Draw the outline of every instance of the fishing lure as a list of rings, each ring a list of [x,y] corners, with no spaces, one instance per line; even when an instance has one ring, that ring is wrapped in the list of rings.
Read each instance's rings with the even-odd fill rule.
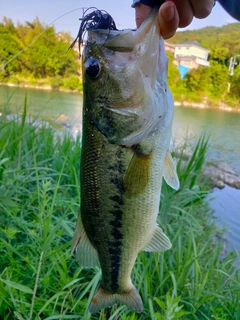
[[[88,9],[84,12],[84,13],[82,18],[80,18],[81,22],[79,30],[76,38],[70,46],[69,49],[72,49],[77,41],[78,41],[78,45],[79,51],[80,53],[80,47],[83,43],[83,39],[85,31],[100,29],[113,30],[118,30],[114,21],[112,17],[106,11],[97,9],[93,7]],[[97,10],[95,10],[91,12],[86,15],[86,12],[91,9],[95,9]]]

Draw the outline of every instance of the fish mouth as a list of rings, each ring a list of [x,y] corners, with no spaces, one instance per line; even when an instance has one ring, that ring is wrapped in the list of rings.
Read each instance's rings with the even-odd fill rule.
[[[122,59],[118,59],[118,64],[127,59],[130,64],[132,59],[138,61],[138,66],[144,78],[149,78],[149,83],[152,89],[156,86],[157,74],[161,63],[163,67],[166,66],[166,60],[164,56],[159,59],[161,52],[159,52],[164,46],[159,44],[162,40],[160,33],[158,18],[158,9],[154,7],[145,20],[144,20],[139,29],[131,30],[132,29],[118,30],[97,29],[88,31],[88,41],[91,43],[96,43],[100,48],[104,48],[121,53],[129,53],[129,55],[124,55]],[[132,103],[135,105],[141,102],[140,101],[139,97],[137,103]]]

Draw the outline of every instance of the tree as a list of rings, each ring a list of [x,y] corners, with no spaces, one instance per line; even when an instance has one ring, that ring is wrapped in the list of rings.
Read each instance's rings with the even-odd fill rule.
[[[212,97],[222,97],[227,92],[229,79],[228,70],[226,66],[218,63],[212,60],[210,67],[198,67],[200,68],[190,70],[183,81],[186,87],[190,92],[199,93],[203,93]]]
[[[3,81],[13,73],[19,71],[19,67],[18,60],[16,59],[11,61],[11,63],[7,64],[8,61],[16,55],[19,50],[19,47],[17,42],[15,38],[16,36],[16,31],[13,24],[12,20],[5,17],[3,17],[3,20],[1,24],[0,22],[0,35],[1,39],[0,52],[0,66],[1,70],[3,67],[3,70],[0,74],[0,80]]]
[[[43,78],[60,76],[63,77],[69,76],[72,74],[77,74],[78,64],[76,60],[76,54],[73,50],[68,50],[71,41],[69,35],[63,33],[60,38],[55,32],[54,27],[47,27],[41,23],[37,18],[32,22],[26,22],[23,24],[18,23],[16,28],[11,20],[4,17],[2,23],[0,23],[0,35],[1,39],[0,56],[0,65],[3,65],[15,55],[22,50],[20,54],[5,67],[5,71],[1,74],[1,78],[6,80],[8,78],[13,74],[21,74],[25,76],[31,76],[37,79]]]
[[[231,78],[231,83],[230,96],[231,96],[239,100],[240,96],[240,66],[238,65],[235,70],[234,73],[234,74]]]

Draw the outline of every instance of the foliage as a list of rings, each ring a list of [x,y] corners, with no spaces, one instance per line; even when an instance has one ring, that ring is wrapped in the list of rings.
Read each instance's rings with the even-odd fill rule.
[[[27,123],[25,100],[25,111],[19,120],[9,122],[4,117],[0,117],[0,266],[0,319],[49,319],[121,319],[125,320],[172,319],[194,320],[209,319],[237,319],[240,312],[239,302],[240,296],[239,274],[233,264],[236,255],[230,254],[223,260],[218,260],[222,244],[216,243],[215,236],[219,231],[209,218],[207,205],[202,202],[208,191],[199,180],[208,145],[207,140],[203,135],[195,147],[192,157],[186,166],[183,161],[184,150],[177,151],[180,156],[177,167],[181,185],[180,191],[174,191],[163,182],[159,223],[172,240],[173,248],[163,253],[140,253],[136,262],[132,276],[134,284],[138,287],[144,303],[144,314],[131,313],[125,306],[115,306],[111,309],[104,310],[99,314],[90,316],[87,307],[101,276],[98,268],[86,270],[79,267],[70,253],[70,245],[79,205],[79,166],[80,144],[79,138],[75,141],[68,135],[58,135],[45,124]]]
[[[229,77],[227,68],[225,66],[212,61],[210,67],[204,68],[192,69],[186,76],[184,80],[185,85],[187,90],[197,93],[203,93],[209,96],[222,97],[227,90],[228,87],[227,84],[229,81]]]
[[[180,76],[177,74],[175,79],[173,76],[178,71],[176,67],[172,64],[169,65],[169,78],[168,76],[169,87],[176,101],[189,101],[200,102],[206,99],[217,99],[218,103],[220,102],[227,101],[231,104],[233,101],[238,99],[240,90],[239,73],[235,71],[235,74],[232,78],[228,73],[228,68],[223,64],[221,64],[215,61],[211,61],[210,67],[200,67],[196,69],[191,69],[187,74],[183,80],[180,80]]]
[[[210,58],[213,51],[214,59],[219,60],[219,62],[225,62],[229,61],[230,57],[240,52],[240,41],[239,37],[240,27],[240,22],[229,24],[221,27],[206,27],[201,29],[195,30],[189,30],[181,32],[177,32],[172,38],[167,41],[175,44],[189,41],[193,41],[197,42],[204,47],[210,50]],[[225,60],[221,56],[222,54],[224,54]],[[215,53],[219,52],[220,56],[219,55]]]
[[[0,49],[0,68],[12,58],[21,50],[24,51],[6,65],[4,69],[0,72],[0,82],[5,82],[17,84],[45,86],[49,86],[54,89],[77,90],[82,92],[82,85],[80,73],[80,64],[77,53],[72,50],[68,50],[71,40],[69,34],[64,33],[56,34],[53,27],[46,27],[37,18],[32,22],[18,23],[16,27],[10,19],[3,17],[0,27],[1,44]],[[228,76],[228,69],[231,57],[240,54],[240,42],[239,37],[240,23],[233,23],[220,28],[214,27],[208,27],[197,30],[177,32],[175,36],[168,41],[172,43],[180,43],[188,41],[195,41],[210,50],[209,54],[210,68],[203,67],[190,71],[184,81],[180,80],[179,72],[173,64],[173,56],[168,54],[170,59],[168,76],[169,86],[176,100],[181,101],[191,101],[198,102],[211,98],[213,103],[218,102],[225,102],[234,106],[239,105],[240,82],[238,81],[239,75],[239,68],[235,65],[235,73],[233,77]],[[37,38],[35,42],[32,41]]]
[[[239,97],[240,95],[240,85],[239,87],[240,79],[240,66],[238,66],[235,70],[235,72],[233,76],[232,75],[231,85],[231,89],[230,93],[232,96]]]
[[[12,75],[17,74],[19,79],[24,78],[46,79],[51,77],[55,79],[60,77],[62,78],[77,77],[78,63],[76,58],[77,54],[72,50],[68,50],[71,40],[70,36],[64,33],[56,34],[53,27],[45,27],[37,18],[32,22],[25,22],[25,24],[19,24],[15,27],[11,20],[5,17],[0,24],[1,47],[0,48],[0,67],[7,63],[12,58],[21,50],[23,51],[14,59],[4,67],[4,71],[0,73],[0,81],[4,82],[8,82]]]
[[[0,23],[1,47],[0,45],[0,67],[15,55],[20,49],[20,47],[16,39],[17,35],[17,32],[11,20],[4,17],[3,19],[3,23]],[[8,77],[10,73],[16,72],[18,71],[19,65],[18,60],[13,60],[6,70],[5,68],[4,71],[0,73],[0,81],[4,81],[4,79]]]
[[[160,308],[161,308],[163,312],[162,316],[160,313],[154,313],[154,317],[159,320],[175,320],[180,318],[185,315],[189,314],[190,313],[182,310],[181,309],[185,306],[181,305],[181,306],[178,305],[181,299],[181,296],[179,296],[174,299],[173,300],[169,293],[167,293],[166,298],[166,303],[157,298],[155,298],[155,300]]]
[[[69,78],[65,79],[64,80],[64,87],[69,89],[73,90],[77,88],[80,92],[82,89],[82,84],[78,77],[74,75],[71,75]]]
[[[171,63],[169,65],[169,81],[170,87],[176,100],[185,101],[183,100],[199,102],[209,98],[218,102],[225,102],[233,106],[239,106],[239,102],[240,82],[238,81],[239,77],[239,68],[238,64],[240,59],[237,59],[234,72],[234,76],[230,78],[228,69],[229,67],[231,57],[238,56],[240,53],[240,41],[239,39],[240,23],[233,23],[220,28],[214,27],[208,27],[197,30],[178,32],[168,41],[175,44],[191,41],[197,42],[210,51],[209,54],[210,67],[199,67],[188,72],[186,77],[181,82],[176,75],[173,79],[173,73],[176,73],[177,68]],[[171,57],[170,62],[173,61]]]

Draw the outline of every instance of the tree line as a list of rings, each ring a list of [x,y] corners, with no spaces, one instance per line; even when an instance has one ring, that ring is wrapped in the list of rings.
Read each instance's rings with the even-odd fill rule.
[[[0,82],[23,83],[39,85],[48,85],[55,89],[62,88],[82,91],[82,86],[80,72],[80,62],[77,52],[68,49],[72,40],[69,34],[63,32],[57,35],[53,26],[49,27],[40,22],[37,18],[32,22],[19,23],[15,26],[11,19],[4,17],[0,23],[0,69],[21,50],[23,51],[0,71]],[[240,68],[239,66],[240,56],[236,59],[236,63],[233,75],[231,77],[228,70],[231,57],[240,55],[240,23],[233,23],[220,28],[216,27],[208,27],[197,30],[178,32],[168,42],[175,44],[191,41],[195,41],[210,51],[209,55],[210,67],[201,67],[190,70],[184,80],[181,80],[177,67],[172,64],[173,56],[168,54],[170,59],[168,76],[170,89],[177,100],[198,101],[202,99],[208,99],[217,104],[220,100],[232,105],[239,105],[240,85]],[[36,41],[32,41],[37,37]]]
[[[0,73],[0,82],[20,82],[28,81],[29,84],[36,84],[49,85],[54,88],[62,86],[68,87],[75,90],[80,84],[79,76],[78,72],[79,68],[79,63],[77,59],[77,53],[73,50],[68,50],[71,40],[69,33],[64,33],[56,34],[53,26],[50,27],[43,24],[37,18],[32,22],[19,23],[15,26],[11,19],[4,17],[0,23],[0,36],[1,40],[0,49],[0,70],[5,65],[4,69]],[[6,65],[7,62],[15,56],[18,55]],[[19,55],[17,54],[21,51]]]

